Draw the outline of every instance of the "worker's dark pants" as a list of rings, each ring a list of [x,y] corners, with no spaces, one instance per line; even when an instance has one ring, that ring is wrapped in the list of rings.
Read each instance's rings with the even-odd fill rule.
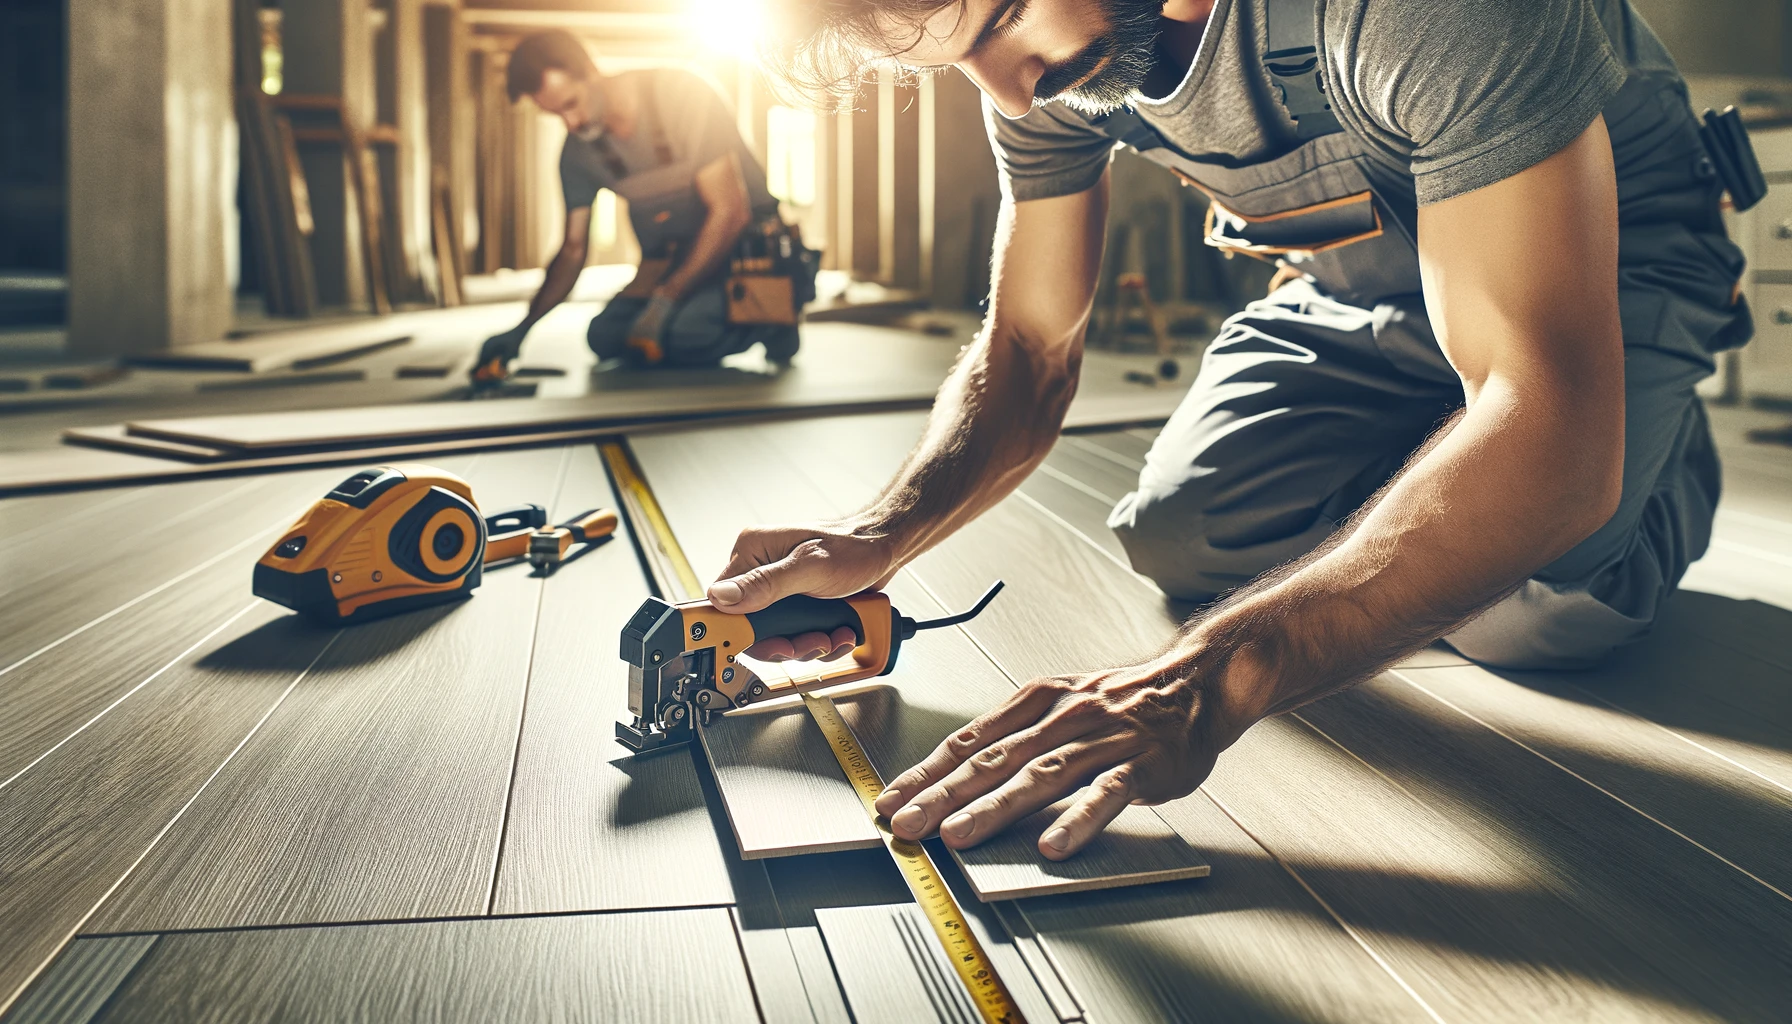
[[[1463,400],[1462,385],[1439,349],[1419,301],[1364,310],[1327,299],[1306,281],[1294,281],[1230,319],[1207,352],[1192,390],[1151,447],[1137,490],[1122,499],[1110,519],[1137,569],[1173,597],[1205,602],[1313,549],[1395,473],[1421,443]],[[1502,667],[1563,667],[1587,664],[1647,632],[1662,601],[1707,545],[1721,481],[1718,461],[1695,384],[1711,372],[1713,338],[1747,336],[1745,314],[1729,305],[1728,287],[1741,265],[1722,246],[1704,254],[1688,249],[1688,281],[1675,281],[1671,273],[1627,274],[1620,291],[1625,337],[1626,437],[1622,500],[1611,521],[1508,597],[1445,639],[1468,658]]]
[[[772,325],[737,326],[727,323],[727,302],[721,284],[695,290],[674,308],[662,338],[665,366],[711,366],[724,357],[764,343],[768,360],[787,363],[799,347],[796,327]],[[588,344],[600,360],[632,356],[627,341],[629,329],[648,303],[646,299],[613,298],[593,319],[588,330]]]

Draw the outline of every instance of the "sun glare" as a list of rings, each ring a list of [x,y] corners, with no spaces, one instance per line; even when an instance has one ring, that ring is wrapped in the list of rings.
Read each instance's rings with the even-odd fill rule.
[[[750,59],[764,30],[764,10],[759,0],[687,0],[685,17],[689,32],[700,45],[713,52],[742,59]]]

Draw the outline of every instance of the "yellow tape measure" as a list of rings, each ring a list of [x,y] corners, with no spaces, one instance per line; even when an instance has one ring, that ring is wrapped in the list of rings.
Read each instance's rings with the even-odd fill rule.
[[[803,699],[892,856],[986,1024],[1025,1024],[1024,1018],[1003,985],[923,845],[895,837],[875,812],[874,801],[885,785],[830,698],[804,694]],[[637,541],[654,545],[648,553],[660,555],[656,568],[669,578],[662,585],[683,591],[683,599],[693,599],[704,592],[651,489],[624,443],[608,442],[599,446],[632,520],[644,524],[653,536],[644,538],[635,530]]]
[[[895,837],[873,806],[885,785],[830,698],[806,694],[801,697],[824,736],[885,844],[985,1022],[989,1024],[1023,1024],[1023,1018],[977,940],[945,882],[940,877],[926,849],[919,843]]]

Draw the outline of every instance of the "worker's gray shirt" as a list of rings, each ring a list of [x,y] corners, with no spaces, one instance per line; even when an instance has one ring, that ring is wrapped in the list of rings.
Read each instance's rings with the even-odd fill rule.
[[[611,135],[596,144],[568,135],[561,155],[560,172],[567,210],[590,206],[601,189],[607,188],[631,202],[651,201],[673,191],[691,188],[699,169],[731,153],[737,155],[752,210],[762,213],[776,209],[777,202],[768,192],[765,171],[741,137],[735,119],[714,89],[700,77],[687,71],[671,68],[625,72],[616,79],[639,90],[644,100],[635,130],[627,139]],[[604,145],[614,153],[625,172],[619,176],[604,155]],[[661,137],[670,151],[671,162],[663,164],[659,150]],[[659,118],[658,132],[652,120]]]
[[[1327,95],[1338,119],[1371,149],[1412,171],[1420,205],[1438,202],[1510,177],[1552,155],[1583,132],[1632,73],[1678,78],[1671,57],[1627,0],[1317,0]],[[1230,166],[1263,163],[1298,147],[1297,127],[1281,103],[1262,60],[1265,17],[1261,0],[1217,0],[1195,60],[1178,87],[1166,98],[1138,101],[1134,110],[1170,143],[1189,156]],[[1006,121],[985,102],[986,118],[1006,192],[1018,201],[1073,194],[1096,184],[1116,143],[1063,103],[1039,105],[1020,120]]]

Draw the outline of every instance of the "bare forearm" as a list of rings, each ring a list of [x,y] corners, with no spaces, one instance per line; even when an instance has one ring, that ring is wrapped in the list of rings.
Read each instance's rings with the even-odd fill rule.
[[[586,252],[582,249],[572,249],[562,248],[547,267],[542,285],[532,300],[521,326],[525,330],[531,327],[570,295],[584,267]]]
[[[712,210],[692,243],[690,251],[677,270],[666,278],[659,288],[675,300],[684,298],[696,283],[705,279],[720,267],[728,257],[741,233],[750,221],[750,215],[745,207]]]
[[[1491,386],[1473,408],[1436,436],[1399,478],[1327,546],[1289,569],[1261,581],[1191,624],[1168,658],[1191,665],[1213,680],[1235,719],[1246,723],[1302,705],[1353,684],[1451,631],[1583,539],[1608,518],[1618,495],[1615,467],[1622,464],[1622,435],[1570,409],[1556,415]]]
[[[1056,439],[1076,387],[1081,352],[1070,348],[1040,349],[987,330],[967,350],[940,391],[921,439],[882,495],[856,518],[859,529],[889,537],[895,543],[898,562],[909,561],[1011,493],[1042,461]]]

